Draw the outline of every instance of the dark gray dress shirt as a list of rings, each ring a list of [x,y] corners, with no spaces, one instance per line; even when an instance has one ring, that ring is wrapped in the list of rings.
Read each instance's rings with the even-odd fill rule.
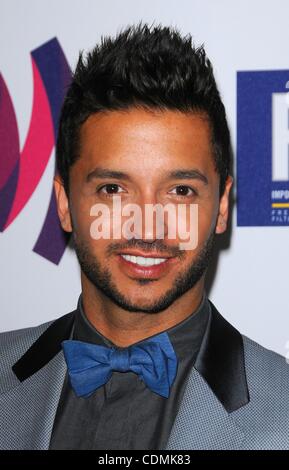
[[[167,442],[183,396],[187,379],[196,359],[207,325],[211,308],[208,299],[204,296],[200,307],[182,322],[166,331],[173,346],[178,359],[178,366],[177,373],[168,398],[162,397],[151,391],[134,371],[120,372],[114,371],[108,382],[99,388],[88,398],[77,397],[70,385],[67,373],[64,383],[54,423],[50,445],[50,449],[144,450],[151,450],[164,449]],[[88,320],[83,310],[82,303],[80,296],[75,321],[73,339],[110,347],[116,346],[96,330]]]

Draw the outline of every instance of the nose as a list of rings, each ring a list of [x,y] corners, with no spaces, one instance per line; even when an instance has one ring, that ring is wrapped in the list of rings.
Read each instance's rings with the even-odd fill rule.
[[[135,237],[143,240],[149,243],[152,243],[158,239],[164,239],[167,234],[167,219],[164,208],[164,205],[160,203],[155,195],[147,195],[138,198],[137,202],[135,204],[134,219],[136,222],[134,225],[134,231]]]

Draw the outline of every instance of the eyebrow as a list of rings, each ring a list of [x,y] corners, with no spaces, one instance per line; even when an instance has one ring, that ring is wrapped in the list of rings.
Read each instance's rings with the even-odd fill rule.
[[[130,177],[125,173],[120,171],[112,170],[104,168],[96,168],[88,174],[86,178],[86,182],[89,182],[94,179],[97,178],[103,179],[108,178],[112,178],[126,180],[130,180]]]
[[[128,174],[121,171],[113,170],[105,168],[96,168],[88,174],[86,178],[86,182],[89,182],[94,179],[98,178],[100,179],[111,178],[129,181],[131,179]],[[206,185],[208,185],[208,179],[203,173],[196,169],[190,169],[192,170],[184,169],[179,169],[168,173],[168,179],[183,179],[181,180],[197,179],[202,182]]]
[[[185,169],[184,170],[180,169],[181,170],[176,170],[169,173],[169,178],[172,179],[181,179],[185,180],[192,179],[197,179],[204,183],[206,185],[208,185],[208,180],[207,178],[203,173],[198,170],[194,169],[189,170]]]

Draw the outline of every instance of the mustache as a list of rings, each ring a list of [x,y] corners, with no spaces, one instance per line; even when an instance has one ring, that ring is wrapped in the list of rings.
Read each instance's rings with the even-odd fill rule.
[[[183,258],[185,254],[184,255],[184,250],[180,250],[178,247],[166,246],[160,238],[151,242],[145,241],[140,239],[133,238],[124,243],[114,243],[110,244],[107,248],[107,253],[109,256],[113,254],[118,251],[125,250],[133,248],[137,248],[149,254],[150,253],[157,252],[165,254],[168,256]]]

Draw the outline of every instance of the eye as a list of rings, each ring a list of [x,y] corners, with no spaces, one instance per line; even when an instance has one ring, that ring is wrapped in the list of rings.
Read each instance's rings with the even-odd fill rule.
[[[197,194],[195,190],[189,186],[181,185],[176,187],[170,192],[178,196],[184,197],[188,197]]]
[[[124,190],[117,184],[110,183],[110,184],[103,185],[102,187],[98,189],[99,194],[100,193],[104,193],[106,195],[110,195],[117,194],[121,192],[124,192]]]

